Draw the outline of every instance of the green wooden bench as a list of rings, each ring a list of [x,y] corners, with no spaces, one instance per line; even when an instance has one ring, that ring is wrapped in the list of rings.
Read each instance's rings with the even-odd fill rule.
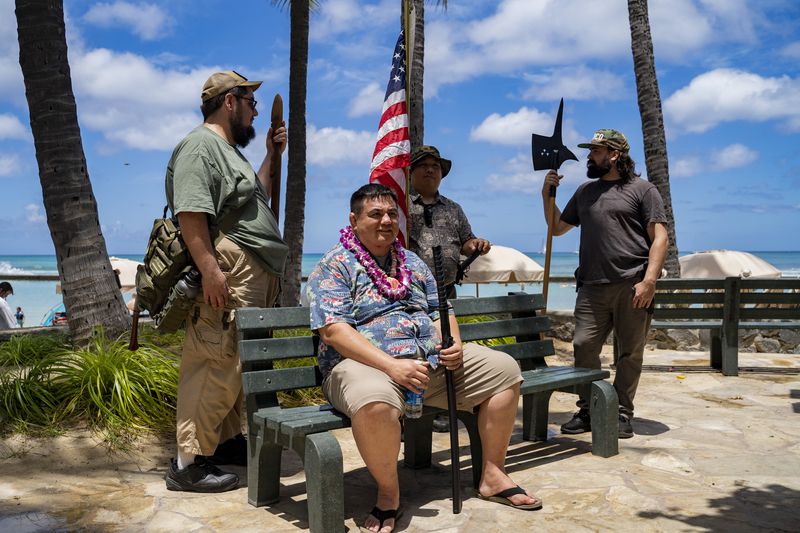
[[[245,308],[237,311],[236,318],[240,339],[240,354],[244,394],[249,426],[248,501],[256,507],[278,502],[279,497],[282,448],[288,448],[296,452],[303,462],[306,473],[309,528],[313,531],[341,531],[344,521],[343,498],[343,466],[341,449],[331,430],[348,427],[351,420],[328,405],[287,408],[279,406],[277,392],[321,385],[322,377],[318,367],[312,365],[290,368],[272,368],[276,360],[314,356],[318,346],[317,336],[272,337],[275,331],[283,329],[309,328],[309,312],[308,308]],[[523,373],[523,437],[528,440],[545,440],[547,436],[548,403],[552,393],[557,390],[575,393],[584,392],[591,396],[592,428],[592,453],[606,458],[618,453],[618,408],[616,391],[605,379],[610,376],[608,371],[546,366],[545,357],[554,353],[552,341],[543,339],[541,334],[550,328],[548,317],[536,315],[544,308],[541,295],[516,294],[502,297],[456,300],[452,301],[457,316],[492,315],[492,320],[476,323],[461,324],[461,338],[466,341],[512,336],[511,343],[495,347],[519,360]],[[441,410],[426,407],[422,417],[404,422],[404,464],[412,469],[431,465],[433,416]],[[482,453],[476,415],[470,412],[459,412],[459,417],[469,434],[474,488],[479,484]]]
[[[651,329],[710,329],[710,366],[729,376],[738,375],[738,349],[739,329],[800,329],[800,294],[790,291],[800,291],[800,279],[743,279],[735,276],[723,279],[658,279],[654,313]],[[775,308],[780,304],[785,308]]]

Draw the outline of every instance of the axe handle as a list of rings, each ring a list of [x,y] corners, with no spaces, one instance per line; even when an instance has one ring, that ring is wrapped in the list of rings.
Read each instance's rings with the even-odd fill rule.
[[[548,200],[549,206],[549,211],[551,216],[548,225],[545,262],[543,284],[543,297],[546,313],[547,307],[549,287],[549,282],[551,261],[553,234],[554,228],[557,222],[556,215],[555,201],[556,199],[556,188],[551,186]]]
[[[271,154],[269,175],[271,187],[270,196],[270,206],[276,221],[279,222],[280,200],[281,162],[281,153],[280,149],[275,149]],[[276,94],[274,98],[271,113],[271,127],[273,134],[280,127],[285,125],[283,118],[283,104],[281,94]]]

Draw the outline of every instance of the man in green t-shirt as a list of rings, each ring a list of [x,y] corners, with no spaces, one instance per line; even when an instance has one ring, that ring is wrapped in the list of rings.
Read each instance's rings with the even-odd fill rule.
[[[215,465],[233,464],[245,466],[247,457],[246,442],[241,432],[242,410],[242,389],[237,337],[234,316],[236,308],[248,306],[271,307],[277,298],[279,283],[288,249],[281,237],[277,222],[268,205],[270,157],[275,150],[284,151],[286,144],[285,127],[267,133],[266,155],[257,173],[238,149],[247,145],[255,136],[253,121],[258,114],[254,94],[262,82],[249,80],[234,71],[214,73],[204,84],[201,97],[204,122],[187,135],[176,147],[168,164],[165,181],[168,204],[177,217],[185,243],[202,278],[202,292],[186,319],[186,334],[179,375],[177,406],[177,458],[172,460],[166,476],[166,487],[171,490],[201,492],[220,492],[235,489],[240,478],[234,473],[224,472]]]

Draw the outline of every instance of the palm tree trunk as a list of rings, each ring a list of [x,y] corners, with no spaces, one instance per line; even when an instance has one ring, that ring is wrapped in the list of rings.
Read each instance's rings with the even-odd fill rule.
[[[69,326],[74,340],[80,343],[90,338],[94,327],[102,324],[108,336],[117,336],[130,326],[130,319],[111,267],[99,222],[96,202],[89,177],[82,145],[68,61],[62,0],[16,0],[20,62],[23,74],[47,219],[55,249]]]
[[[284,237],[289,249],[282,283],[281,305],[285,307],[299,305],[300,301],[301,270],[304,235],[304,216],[306,189],[306,104],[309,24],[309,0],[292,0],[290,8],[290,65],[289,100],[288,157],[285,202]]]
[[[409,0],[414,7],[416,15],[411,61],[409,107],[409,133],[412,150],[424,144],[424,94],[423,90],[424,66],[424,48],[425,44],[424,29],[424,0]]]
[[[632,49],[639,107],[642,124],[644,151],[648,178],[659,190],[664,203],[669,241],[667,256],[664,267],[668,277],[680,277],[680,270],[670,189],[667,151],[662,109],[654,59],[654,55],[649,23],[647,0],[628,0],[628,4]]]

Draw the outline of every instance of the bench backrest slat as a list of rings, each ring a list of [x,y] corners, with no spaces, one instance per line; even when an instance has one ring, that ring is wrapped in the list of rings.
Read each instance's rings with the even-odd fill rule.
[[[656,307],[654,314],[654,318],[659,319],[678,319],[701,320],[722,320],[724,311],[721,307],[715,308],[662,308]]]
[[[311,336],[306,337],[292,337],[268,339],[256,339],[242,340],[239,345],[240,353],[240,359],[243,364],[264,360],[275,360],[315,356],[315,338]]]
[[[305,307],[291,307],[287,308],[247,308],[237,309],[236,315],[237,327],[240,334],[245,334],[244,338],[251,338],[248,334],[252,332],[263,337],[263,330],[298,328],[308,328],[310,321],[309,309]]]
[[[534,310],[544,310],[544,302],[541,294],[522,294],[518,293],[508,296],[454,299],[450,301],[457,317],[464,317],[478,315],[493,315],[501,313],[507,313],[528,312]]]
[[[484,339],[522,335],[529,335],[541,333],[550,329],[549,319],[545,316],[540,317],[527,317],[515,319],[504,319],[485,322],[464,323],[459,325],[459,330],[463,341],[483,340]]]
[[[723,292],[681,292],[677,293],[660,291],[656,293],[655,300],[657,306],[676,304],[722,304],[725,296]]]
[[[751,279],[745,278],[740,281],[741,289],[746,290],[782,289],[789,290],[800,291],[800,278],[794,279],[796,278],[764,279]]]
[[[696,289],[701,290],[720,289],[724,289],[724,279],[685,278],[677,279],[668,278],[670,279],[661,279],[657,281],[657,290],[670,290],[668,291],[679,290]]]
[[[793,320],[797,321],[800,312],[797,308],[793,309],[767,308],[740,308],[739,315],[740,320]]]
[[[275,393],[280,391],[319,386],[322,381],[322,377],[317,367],[313,366],[301,366],[301,367],[254,371],[242,373],[243,390],[245,395],[264,393]]]
[[[544,366],[544,357],[551,355],[555,353],[553,342],[550,338],[545,340],[520,342],[512,344],[500,344],[491,346],[492,349],[506,353],[518,360],[535,359],[541,359],[539,365]]]
[[[779,293],[771,292],[767,293],[763,292],[742,292],[740,296],[740,302],[743,304],[769,304],[792,305],[800,307],[800,293]]]

